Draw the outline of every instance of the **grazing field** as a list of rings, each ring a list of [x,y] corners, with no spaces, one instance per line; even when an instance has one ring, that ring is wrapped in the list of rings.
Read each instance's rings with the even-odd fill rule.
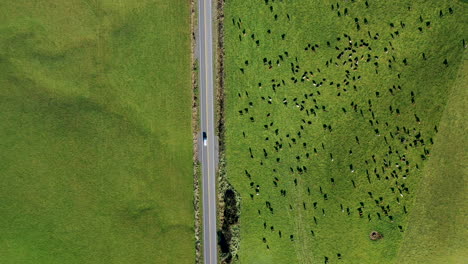
[[[147,1],[8,1],[0,2],[0,216],[0,263],[194,263],[192,136],[191,127],[190,17],[188,1]]]
[[[225,6],[226,124],[226,171],[228,179],[240,195],[240,246],[233,260],[242,263],[427,263],[456,263],[463,258],[465,226],[461,227],[466,209],[463,184],[466,172],[464,167],[466,144],[462,138],[465,133],[464,104],[457,96],[466,95],[466,67],[462,67],[468,36],[467,25],[467,5],[461,1],[377,1],[373,0],[329,1],[258,0],[254,1],[227,0]],[[375,241],[369,238],[373,230],[383,236]],[[459,238],[450,239],[454,230],[461,232]],[[428,248],[441,248],[430,256]],[[454,250],[448,251],[449,245],[456,245]],[[451,195],[440,199],[445,192]],[[449,218],[458,220],[449,224]]]
[[[410,225],[400,250],[398,263],[464,263],[468,259],[467,242],[468,228],[466,218],[468,208],[466,203],[467,197],[467,172],[466,168],[467,150],[466,136],[467,132],[466,117],[468,92],[466,88],[468,81],[468,62],[465,57],[456,82],[449,95],[446,108],[440,123],[439,139],[433,147],[433,154],[423,172],[423,177],[416,198],[415,207],[409,218]]]

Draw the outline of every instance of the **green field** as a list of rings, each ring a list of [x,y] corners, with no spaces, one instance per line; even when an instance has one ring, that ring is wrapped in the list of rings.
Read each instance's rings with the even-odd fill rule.
[[[192,140],[191,122],[190,25],[189,2],[161,0],[151,1],[18,1],[8,0],[0,2],[0,216],[0,262],[5,264],[32,263],[193,263],[195,256],[194,246]]]
[[[240,211],[240,247],[234,260],[243,263],[461,263],[466,259],[466,166],[466,118],[466,52],[468,5],[460,1],[377,1],[373,0],[339,1],[282,1],[264,0],[252,1],[228,0],[225,5],[226,103],[226,170],[228,179],[241,196]],[[372,230],[383,234],[383,239],[371,241],[369,237]]]
[[[439,141],[433,147],[434,154],[430,159],[423,172],[423,177],[421,181],[416,199],[415,207],[409,219],[410,224],[399,253],[399,263],[465,263],[468,256],[466,237],[468,233],[468,224],[466,220],[468,209],[466,205],[467,193],[466,161],[467,157],[466,126],[467,97],[468,69],[468,62],[465,56],[463,63],[460,67],[458,78],[448,95],[447,105],[440,123]]]

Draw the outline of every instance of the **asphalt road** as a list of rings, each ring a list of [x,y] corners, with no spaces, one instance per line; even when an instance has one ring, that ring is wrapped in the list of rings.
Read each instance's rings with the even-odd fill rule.
[[[203,210],[203,234],[204,258],[205,264],[213,264],[217,263],[217,237],[216,214],[216,187],[215,183],[217,156],[215,149],[216,139],[214,126],[215,126],[214,114],[215,110],[213,82],[213,45],[212,22],[213,18],[212,13],[212,0],[199,0],[199,13],[198,28],[199,34],[198,45],[199,49],[200,87],[200,102],[201,130],[207,134],[207,142],[206,147],[202,142],[201,146],[202,176]]]

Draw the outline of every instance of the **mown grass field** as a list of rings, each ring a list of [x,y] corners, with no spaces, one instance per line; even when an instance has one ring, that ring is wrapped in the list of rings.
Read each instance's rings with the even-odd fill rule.
[[[0,214],[0,263],[32,263],[194,263],[192,135],[191,129],[190,22],[189,3],[185,1],[1,1],[0,6]]]
[[[402,263],[464,263],[468,257],[466,237],[468,230],[466,218],[468,209],[466,205],[467,191],[466,164],[467,152],[466,135],[467,131],[466,127],[467,93],[466,85],[468,81],[468,63],[465,52],[463,63],[460,68],[456,82],[449,94],[446,108],[440,122],[439,143],[435,144],[433,151],[434,153],[423,172],[423,177],[420,184],[413,212],[409,219],[410,225],[400,249],[398,261]]]
[[[461,1],[278,1],[266,0],[250,1],[228,0],[225,7],[226,87],[226,167],[229,180],[241,195],[240,228],[240,247],[234,260],[244,263],[462,263],[466,254],[465,194],[466,170],[464,163],[466,155],[466,121],[463,117],[466,109],[466,66],[463,58],[466,51],[467,29],[467,5]],[[383,234],[383,239],[373,241],[368,237],[372,230]]]

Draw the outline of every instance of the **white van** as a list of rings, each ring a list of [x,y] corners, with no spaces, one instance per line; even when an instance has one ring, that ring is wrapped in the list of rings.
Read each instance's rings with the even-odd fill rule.
[[[203,132],[203,145],[206,146],[207,146],[207,137],[206,132]]]

